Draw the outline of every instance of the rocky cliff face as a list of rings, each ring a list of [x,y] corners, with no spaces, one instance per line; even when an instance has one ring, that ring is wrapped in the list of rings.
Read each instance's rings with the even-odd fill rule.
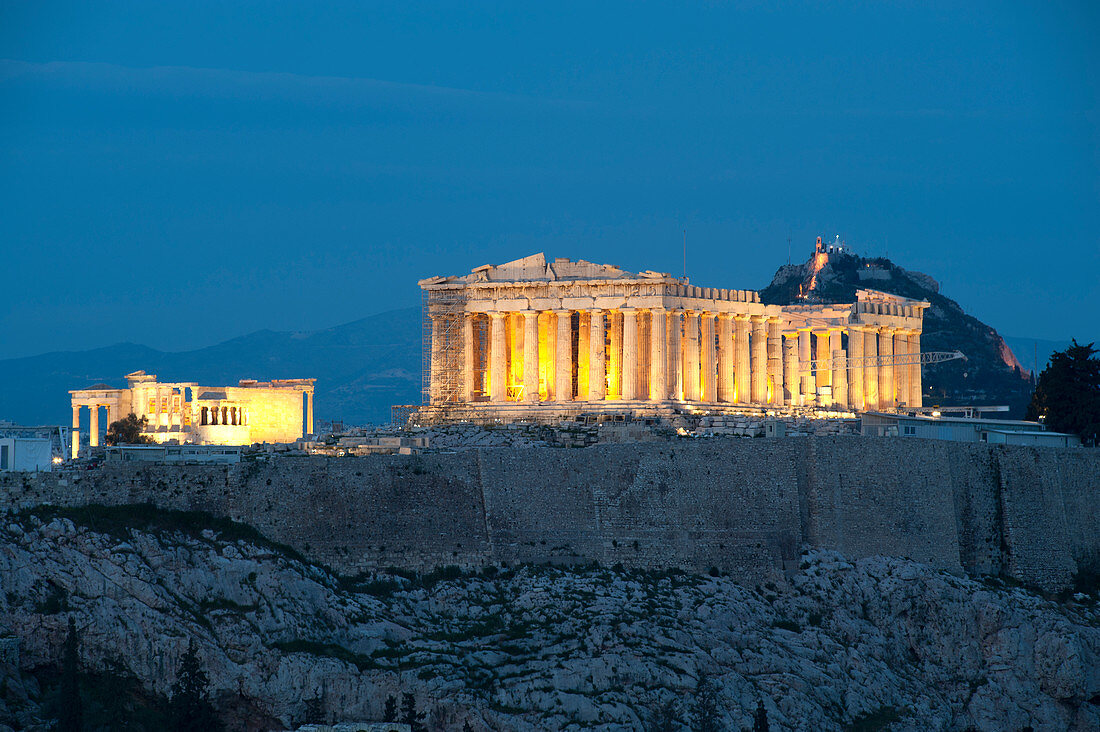
[[[939,284],[929,275],[907,270],[884,258],[869,259],[844,252],[829,254],[825,266],[815,272],[815,257],[800,265],[787,265],[780,268],[769,286],[760,292],[764,303],[785,305],[801,302],[841,303],[854,301],[857,288],[873,289],[932,303],[925,313],[922,351],[962,351],[969,360],[948,362],[924,367],[925,405],[1005,404],[1011,407],[1013,417],[1022,418],[1032,391],[1026,372],[1002,337],[990,326],[969,315],[953,300],[940,293]]]
[[[157,694],[167,693],[187,643],[194,639],[211,678],[217,703],[237,728],[276,729],[301,721],[311,698],[333,719],[379,719],[386,696],[409,690],[429,713],[429,729],[532,729],[642,729],[660,705],[673,700],[676,717],[685,723],[701,673],[716,682],[719,714],[725,729],[746,729],[761,700],[773,729],[827,730],[894,721],[894,730],[1099,729],[1100,725],[1100,615],[1094,594],[1060,604],[1017,589],[958,578],[906,560],[873,558],[852,562],[834,553],[807,553],[788,583],[749,588],[720,577],[589,568],[528,567],[415,578],[387,575],[348,581],[242,531],[233,536],[184,522],[172,529],[170,513],[155,532],[134,530],[107,514],[86,522],[78,509],[68,519],[34,511],[7,518],[0,532],[0,622],[20,639],[23,675],[56,666],[69,615],[83,631],[83,661],[91,671],[115,660]],[[0,723],[33,727],[39,710],[34,683],[2,663],[9,692]]]

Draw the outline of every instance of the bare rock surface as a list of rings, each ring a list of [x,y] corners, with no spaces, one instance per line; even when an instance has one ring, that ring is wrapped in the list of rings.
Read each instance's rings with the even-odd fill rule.
[[[1019,589],[952,576],[913,562],[876,557],[853,562],[831,552],[809,552],[787,584],[750,589],[721,577],[594,568],[492,568],[476,574],[442,571],[427,577],[384,575],[350,580],[302,562],[273,545],[187,525],[146,530],[87,520],[76,510],[11,516],[0,530],[0,624],[20,640],[19,666],[25,671],[57,664],[70,615],[83,631],[83,662],[94,669],[117,659],[156,693],[167,694],[189,641],[196,641],[219,705],[253,708],[269,727],[291,727],[302,719],[307,700],[319,698],[333,720],[380,719],[387,695],[413,692],[433,729],[460,729],[467,720],[474,730],[645,729],[659,705],[673,699],[680,721],[686,724],[700,674],[715,682],[724,729],[752,729],[752,715],[762,699],[772,729],[829,730],[892,721],[892,730],[1100,729],[1100,614],[1094,596],[1058,603]],[[0,723],[14,727],[38,691],[9,666],[0,666],[21,710],[0,708]]]

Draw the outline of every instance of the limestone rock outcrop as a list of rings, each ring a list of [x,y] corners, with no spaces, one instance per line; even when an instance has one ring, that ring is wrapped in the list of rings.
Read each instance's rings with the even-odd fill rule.
[[[745,588],[724,577],[594,568],[493,568],[476,573],[440,572],[428,577],[341,578],[268,544],[189,525],[142,532],[109,521],[87,522],[25,514],[7,517],[0,531],[0,624],[19,637],[24,672],[56,665],[69,615],[82,627],[84,663],[94,668],[116,658],[157,694],[167,693],[188,641],[196,641],[219,704],[254,709],[258,724],[289,727],[302,719],[307,700],[319,698],[333,720],[379,719],[386,696],[409,690],[429,713],[429,728],[544,730],[576,725],[604,729],[643,729],[661,703],[674,699],[678,718],[686,720],[700,673],[717,684],[721,720],[726,729],[747,729],[761,699],[773,729],[832,730],[860,721],[894,719],[894,730],[1099,729],[1100,725],[1100,611],[1093,596],[1057,602],[994,581],[981,584],[905,560],[874,557],[852,562],[832,552],[808,552],[787,583]]]

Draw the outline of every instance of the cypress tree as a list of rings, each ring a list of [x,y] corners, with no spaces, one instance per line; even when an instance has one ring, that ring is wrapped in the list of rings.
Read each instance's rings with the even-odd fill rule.
[[[175,732],[209,732],[223,728],[208,697],[209,680],[197,655],[197,650],[192,640],[182,659],[176,682],[173,686],[170,704],[170,716]]]
[[[79,685],[79,636],[74,619],[70,617],[68,623],[68,635],[63,648],[62,663],[62,670],[59,695],[60,715],[57,729],[61,732],[81,732],[83,711]]]

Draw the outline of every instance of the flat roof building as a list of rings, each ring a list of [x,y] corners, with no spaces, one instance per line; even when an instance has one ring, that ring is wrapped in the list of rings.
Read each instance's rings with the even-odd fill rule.
[[[1075,435],[1049,431],[1040,423],[1027,421],[986,419],[966,417],[951,417],[871,412],[861,414],[861,434],[865,436],[890,437],[910,437],[965,442],[983,442],[998,444],[1068,447],[1080,446],[1080,439]]]

